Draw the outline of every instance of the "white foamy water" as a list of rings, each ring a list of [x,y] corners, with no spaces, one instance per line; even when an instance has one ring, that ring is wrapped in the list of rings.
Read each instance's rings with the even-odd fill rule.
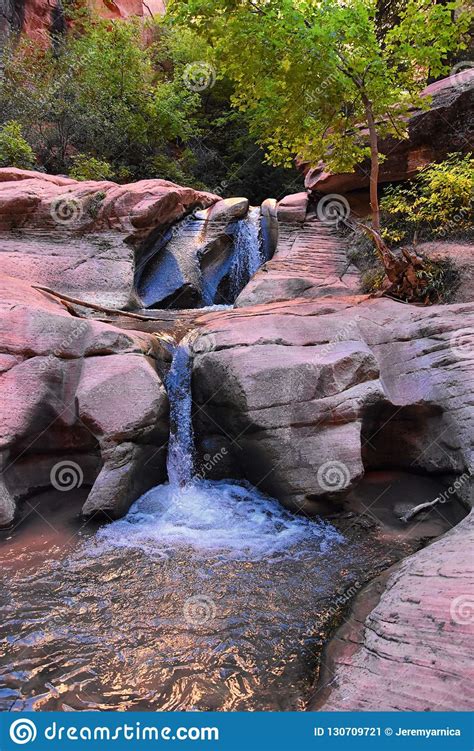
[[[285,510],[278,502],[263,495],[249,485],[228,481],[209,481],[199,480],[180,488],[167,484],[154,488],[135,503],[126,517],[100,530],[96,540],[111,547],[137,548],[150,554],[164,555],[180,546],[192,547],[194,555],[224,554],[233,560],[280,560],[284,557],[303,557],[308,554],[327,553],[333,545],[343,543],[343,536],[330,524],[297,516]]]

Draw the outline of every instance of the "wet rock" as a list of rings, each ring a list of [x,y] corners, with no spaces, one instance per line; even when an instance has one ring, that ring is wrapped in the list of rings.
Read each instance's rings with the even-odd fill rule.
[[[297,300],[234,310],[203,319],[202,333],[207,333],[214,343],[212,351],[200,353],[195,359],[194,386],[198,410],[195,417],[197,435],[233,438],[235,462],[247,479],[291,507],[308,509],[322,497],[341,498],[362,475],[365,467],[396,466],[430,472],[460,475],[474,462],[474,414],[469,404],[474,365],[474,350],[468,346],[474,321],[474,304],[416,308],[392,301],[340,297],[309,301]]]
[[[376,580],[358,596],[350,618],[339,630],[330,644],[325,657],[326,671],[309,708],[327,711],[470,711],[474,699],[470,653],[472,634],[472,588],[474,573],[470,556],[466,554],[474,542],[474,511],[468,517],[440,539],[392,569],[390,574]]]

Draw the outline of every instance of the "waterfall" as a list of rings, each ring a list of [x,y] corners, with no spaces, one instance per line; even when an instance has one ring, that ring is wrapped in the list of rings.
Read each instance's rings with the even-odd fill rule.
[[[194,438],[192,422],[192,361],[191,340],[184,340],[175,350],[166,382],[170,406],[170,429],[167,464],[169,482],[151,489],[135,502],[125,518],[102,529],[97,536],[97,540],[115,547],[136,548],[153,556],[167,556],[169,550],[192,546],[194,559],[214,553],[220,556],[224,550],[235,560],[260,561],[265,558],[274,562],[285,558],[294,560],[310,547],[325,555],[333,544],[341,544],[344,538],[329,524],[300,517],[282,508],[276,500],[269,498],[248,483],[231,480],[212,481],[194,473]]]
[[[230,278],[230,291],[233,298],[235,300],[249,280],[258,270],[264,261],[263,251],[260,239],[260,228],[259,224],[260,210],[258,207],[250,210],[246,218],[237,221],[234,233],[234,252],[229,274]]]
[[[192,396],[191,385],[192,363],[190,351],[186,345],[180,345],[175,349],[171,367],[166,380],[166,384],[170,406],[170,434],[168,448],[167,467],[170,486],[181,487],[190,483],[193,477],[194,463],[194,440],[192,422]]]

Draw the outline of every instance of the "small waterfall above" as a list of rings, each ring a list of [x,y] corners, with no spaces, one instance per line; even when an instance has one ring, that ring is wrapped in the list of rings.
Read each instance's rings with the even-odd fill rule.
[[[260,207],[251,207],[244,218],[211,219],[193,215],[185,218],[163,235],[159,235],[144,252],[138,263],[135,279],[137,292],[143,307],[181,309],[233,304],[238,295],[267,258],[262,237]]]
[[[230,293],[234,301],[254,274],[258,271],[264,260],[262,245],[260,235],[260,208],[251,208],[247,216],[237,222],[234,234],[234,251],[229,273],[230,281]]]

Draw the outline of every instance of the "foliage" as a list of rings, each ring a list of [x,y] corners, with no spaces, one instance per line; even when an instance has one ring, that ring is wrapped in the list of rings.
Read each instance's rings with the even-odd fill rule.
[[[81,33],[71,33],[63,39],[62,43],[49,50],[41,49],[24,37],[18,46],[7,49],[4,56],[4,74],[0,87],[0,110],[7,119],[15,118],[21,123],[40,161],[49,172],[66,172],[72,165],[75,152],[85,153],[111,165],[117,173],[121,167],[132,167],[131,175],[139,171],[142,163],[171,144],[178,144],[196,133],[193,116],[200,103],[199,97],[173,78],[173,74],[153,65],[153,47],[145,46],[141,26],[137,21],[95,21],[84,21]]]
[[[243,114],[231,109],[232,84],[225,78],[203,91],[192,91],[186,84],[187,68],[209,58],[210,49],[207,41],[190,29],[174,27],[155,17],[144,25],[136,21],[102,21],[94,18],[85,0],[68,0],[64,5],[65,24],[73,23],[66,36],[56,36],[52,50],[43,50],[26,38],[6,49],[3,58],[4,75],[0,84],[0,120],[16,119],[21,124],[42,168],[51,173],[68,173],[79,179],[100,179],[113,177],[120,183],[145,178],[161,178],[211,190],[225,196],[239,192],[257,203],[270,195],[278,197],[299,187],[302,179],[295,169],[275,169],[265,162],[264,153],[255,143]]]
[[[265,147],[272,162],[289,166],[295,155],[313,165],[323,158],[332,170],[349,171],[369,153],[360,131],[360,123],[366,122],[366,98],[370,102],[380,135],[400,135],[405,129],[404,118],[411,106],[427,107],[430,103],[419,95],[429,75],[440,75],[447,69],[444,61],[445,51],[463,45],[462,37],[469,25],[468,12],[459,13],[454,24],[452,18],[453,10],[463,2],[450,2],[440,6],[430,0],[407,0],[400,12],[398,22],[379,39],[376,20],[377,4],[374,0],[352,0],[342,3],[337,0],[230,0],[173,0],[169,9],[179,23],[186,23],[210,40],[220,75],[228,75],[235,85],[232,101],[235,107],[249,115],[252,135]]]
[[[388,187],[381,202],[381,207],[385,217],[385,238],[395,243],[414,238],[425,239],[461,234],[473,226],[474,179],[474,155],[451,154],[445,161],[427,166],[409,183],[395,187]]]
[[[13,120],[6,122],[0,129],[0,167],[5,167],[7,166],[28,169],[34,166],[35,162],[35,158],[34,153],[31,147],[22,135],[22,131],[21,124]]]
[[[77,180],[114,180],[114,172],[112,166],[107,162],[85,154],[79,154],[72,157],[73,165],[69,172],[70,177]]]

